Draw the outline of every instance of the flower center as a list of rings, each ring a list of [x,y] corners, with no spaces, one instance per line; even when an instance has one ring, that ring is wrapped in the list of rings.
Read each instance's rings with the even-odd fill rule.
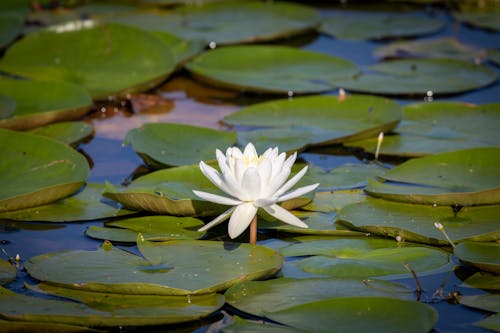
[[[261,156],[254,155],[249,157],[247,156],[243,156],[242,159],[245,165],[248,166],[257,166],[262,162],[263,158],[262,154]]]

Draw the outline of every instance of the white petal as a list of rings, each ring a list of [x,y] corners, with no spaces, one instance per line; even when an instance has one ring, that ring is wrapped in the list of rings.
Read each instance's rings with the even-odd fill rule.
[[[277,219],[289,224],[300,227],[307,228],[308,228],[307,224],[306,224],[299,219],[291,213],[285,209],[276,204],[274,204],[268,207],[263,207],[265,211]]]
[[[261,197],[279,197],[279,195],[275,195],[275,194],[278,190],[285,182],[289,176],[291,171],[290,168],[283,168],[280,173],[278,173],[271,178],[269,183],[268,184],[264,186],[264,188],[261,193]]]
[[[236,196],[236,193],[227,185],[225,180],[223,176],[221,176],[219,172],[212,167],[201,161],[199,165],[202,172],[211,182],[221,190],[224,192],[233,196]]]
[[[201,191],[193,190],[194,194],[203,199],[207,201],[208,201],[224,205],[237,205],[241,203],[241,202],[242,201],[231,198],[229,198],[214,194]]]
[[[271,161],[268,159],[263,159],[261,163],[260,163],[258,167],[258,171],[260,175],[263,187],[271,181],[271,176],[272,168]]]
[[[314,184],[298,188],[279,197],[276,201],[278,202],[285,201],[291,199],[296,198],[304,194],[312,191],[316,189],[319,185],[319,183],[315,183],[317,184]]]
[[[241,182],[241,188],[244,195],[240,198],[244,201],[251,201],[255,200],[260,196],[261,188],[261,178],[259,174],[258,169],[254,167],[249,167],[251,168],[246,169]]]
[[[287,160],[284,162],[284,166],[291,168],[295,162],[297,156],[297,152],[294,152],[293,154],[289,156]]]
[[[286,157],[286,153],[282,153],[273,161],[272,166],[272,178],[276,177],[276,175],[282,171],[284,162]]]
[[[253,158],[258,158],[258,155],[256,150],[254,146],[250,141],[245,147],[244,150],[243,155],[251,160]]]
[[[240,189],[240,184],[235,179],[233,170],[230,168],[224,155],[220,152],[221,153],[216,155],[219,162],[219,166],[222,173],[221,178],[226,187],[223,191],[229,194],[234,197],[240,197],[242,193]]]
[[[270,198],[261,198],[254,201],[253,204],[258,207],[262,207],[269,206],[277,202],[277,201]]]
[[[241,181],[245,172],[247,168],[247,166],[242,159],[237,159],[236,161],[235,159],[234,176],[239,187],[240,185],[241,187]]]
[[[252,220],[255,216],[258,208],[251,203],[244,203],[237,206],[232,215],[229,222],[228,229],[229,235],[231,239],[238,237],[250,224]]]
[[[278,197],[282,196],[282,195],[292,187],[303,177],[306,172],[308,168],[308,166],[306,166],[301,170],[294,176],[285,183],[280,189],[276,191],[274,195]]]
[[[236,207],[237,206],[233,207],[232,207],[223,213],[207,224],[202,227],[197,230],[199,231],[205,231],[221,223],[227,219],[235,209]]]

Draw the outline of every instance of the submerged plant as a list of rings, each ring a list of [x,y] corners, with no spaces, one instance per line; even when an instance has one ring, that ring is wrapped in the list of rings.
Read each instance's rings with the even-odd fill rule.
[[[297,156],[296,152],[287,158],[285,153],[278,154],[278,148],[269,148],[262,155],[258,155],[253,144],[248,142],[243,152],[237,147],[227,148],[225,156],[220,150],[216,149],[216,155],[221,172],[201,161],[200,168],[203,174],[216,186],[231,197],[226,197],[201,191],[194,190],[193,192],[202,199],[232,207],[198,230],[204,231],[224,221],[230,217],[228,228],[229,236],[235,239],[251,224],[250,243],[255,244],[256,240],[257,222],[256,218],[258,209],[261,208],[277,219],[289,224],[307,229],[307,225],[291,213],[277,204],[277,203],[298,197],[316,189],[319,183],[302,187],[289,191],[303,176],[307,170],[307,166],[302,169],[295,175],[287,181]]]

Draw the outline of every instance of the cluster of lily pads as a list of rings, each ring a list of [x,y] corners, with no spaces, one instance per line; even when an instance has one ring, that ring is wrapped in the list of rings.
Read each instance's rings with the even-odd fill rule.
[[[104,220],[103,226],[88,226],[86,235],[104,242],[94,251],[73,250],[43,254],[24,261],[22,266],[38,284],[26,284],[29,296],[0,287],[0,325],[11,330],[35,330],[39,327],[64,332],[185,323],[212,316],[231,306],[242,313],[267,319],[262,323],[232,316],[216,324],[224,331],[318,332],[334,327],[341,331],[427,332],[439,320],[436,309],[416,299],[413,289],[387,280],[445,272],[460,264],[478,271],[464,282],[492,293],[460,298],[462,304],[497,313],[499,280],[500,136],[496,127],[500,120],[500,103],[476,105],[456,102],[412,103],[404,106],[386,97],[371,95],[423,96],[465,92],[494,84],[498,73],[483,62],[498,63],[498,50],[479,50],[448,38],[434,47],[432,42],[393,42],[375,51],[380,58],[401,57],[362,68],[349,60],[290,46],[258,43],[287,40],[317,31],[340,39],[373,40],[435,33],[445,25],[439,18],[409,14],[365,14],[345,12],[323,19],[315,9],[295,2],[219,2],[195,6],[166,1],[139,1],[142,6],[89,3],[57,11],[27,11],[28,1],[6,1],[0,20],[0,45],[6,50],[0,61],[0,220],[65,223]],[[215,150],[252,142],[259,152],[274,145],[287,152],[339,148],[362,150],[368,158],[376,152],[378,133],[386,133],[379,156],[409,159],[394,167],[375,161],[351,164],[328,170],[312,166],[298,185],[320,183],[319,191],[280,203],[308,225],[307,229],[286,225],[264,214],[261,218],[260,235],[269,239],[257,245],[244,244],[246,235],[227,243],[225,226],[207,233],[198,231],[208,219],[226,210],[225,206],[201,200],[192,191],[220,192],[197,167],[200,160],[215,164]],[[247,106],[221,119],[225,130],[171,123],[147,123],[128,132],[124,139],[152,171],[125,185],[88,183],[90,168],[86,158],[74,148],[93,135],[93,127],[82,119],[98,103],[124,99],[157,86],[181,70],[210,86],[271,96],[275,99]],[[496,11],[464,10],[453,13],[457,20],[499,31],[498,20],[486,19]],[[16,279],[15,259],[0,261],[0,283],[6,284]],[[479,326],[499,330],[498,313],[482,321]],[[347,89],[348,95],[317,94],[335,92],[340,88]],[[119,244],[137,245],[125,250]],[[298,162],[291,173],[304,167]]]

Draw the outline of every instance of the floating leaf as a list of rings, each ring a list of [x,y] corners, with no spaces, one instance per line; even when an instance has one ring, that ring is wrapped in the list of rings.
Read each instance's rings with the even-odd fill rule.
[[[137,210],[144,210],[160,214],[183,216],[214,216],[219,214],[226,210],[228,206],[225,206],[202,200],[193,193],[193,189],[201,190],[206,192],[224,194],[214,186],[201,172],[198,165],[191,165],[159,170],[144,176],[137,178],[126,187],[118,187],[108,184],[103,196],[119,202],[127,208]],[[281,205],[287,209],[293,209],[305,205],[311,201],[313,194],[311,192],[300,197],[282,202]],[[292,169],[292,175],[299,171],[303,165],[296,164]],[[296,186],[302,186],[300,181]]]
[[[238,43],[253,43],[274,40],[312,31],[319,22],[319,16],[315,9],[304,5],[283,2],[277,3],[264,3],[255,1],[239,2],[230,2],[226,2],[182,7],[173,12],[155,10],[131,12],[126,12],[122,15],[114,15],[107,19],[111,21],[134,25],[148,30],[168,32],[189,40],[202,40],[206,43],[214,42],[218,45]]]
[[[6,260],[0,259],[0,285],[6,284],[12,281],[16,278],[17,272],[16,267]]]
[[[364,235],[362,233],[349,230],[342,226],[335,225],[335,215],[315,212],[309,212],[293,211],[292,213],[299,218],[305,223],[307,224],[308,228],[303,228],[281,223],[279,220],[269,216],[265,216],[266,221],[258,226],[261,228],[266,229],[271,229],[283,232],[308,235],[324,235],[347,236],[353,236]]]
[[[86,139],[93,134],[94,130],[92,125],[89,124],[82,121],[75,121],[73,122],[61,122],[40,127],[39,127],[31,132],[34,134],[40,135],[55,139],[62,142],[75,147],[77,146]]]
[[[442,37],[427,40],[405,41],[401,41],[395,42],[379,47],[374,50],[374,54],[380,58],[407,58],[422,57],[445,58],[450,58],[468,61],[480,62],[486,58],[486,49],[479,49],[470,45],[464,44],[454,37]]]
[[[223,131],[202,127],[171,123],[149,123],[128,132],[124,140],[124,144],[130,144],[135,151],[149,164],[154,167],[161,168],[168,166],[179,166],[199,163],[202,160],[214,160],[216,149],[224,149],[235,145],[236,141],[236,134],[232,132]]]
[[[318,279],[298,279],[280,278],[263,281],[251,281],[245,282],[235,285],[227,290],[224,295],[227,303],[239,310],[258,316],[264,316],[268,312],[279,311],[297,305],[328,298],[352,296],[385,296],[398,298],[413,299],[413,292],[402,285],[396,283],[380,280],[335,279],[324,278]]]
[[[5,219],[23,221],[67,222],[82,221],[87,221],[114,217],[132,214],[136,212],[122,209],[120,205],[102,198],[101,194],[104,188],[103,184],[91,183],[87,183],[84,189],[73,195],[50,204],[41,206],[0,213],[0,219]]]
[[[497,65],[500,65],[500,50],[495,50],[492,49],[488,50],[488,60],[492,62]]]
[[[469,277],[463,282],[462,286],[466,287],[470,287],[488,290],[500,290],[500,276],[484,272],[477,272]]]
[[[1,124],[1,120],[7,118],[11,117],[14,113],[16,106],[16,101],[12,98],[8,96],[2,95],[0,95],[0,122]]]
[[[413,332],[417,333],[429,332],[438,320],[437,311],[430,306],[416,301],[405,300],[383,297],[347,297],[322,300],[299,305],[278,311],[267,313],[267,317],[278,322],[292,327],[311,332],[328,332],[334,327],[336,332],[372,332],[376,331],[385,332]]]
[[[309,96],[278,100],[260,103],[249,106],[227,116],[222,120],[227,124],[240,126],[265,127],[256,131],[242,132],[238,132],[238,136],[251,137],[256,144],[271,146],[279,144],[288,148],[295,147],[303,148],[308,145],[331,144],[340,143],[344,141],[369,137],[395,128],[401,119],[401,109],[399,104],[389,99],[374,96],[350,95],[343,99],[333,96]],[[267,131],[266,135],[260,138],[263,131]],[[257,134],[252,136],[253,132]]]
[[[103,99],[111,95],[124,95],[131,92],[146,90],[163,81],[173,70],[175,65],[173,57],[167,44],[153,34],[137,28],[115,24],[106,24],[98,25],[91,21],[77,21],[54,27],[50,30],[44,30],[30,34],[14,45],[6,52],[0,63],[1,70],[18,75],[45,80],[64,81],[77,83],[87,88],[94,99]],[[34,59],[33,54],[38,55]]]
[[[327,213],[338,211],[344,207],[350,204],[357,203],[364,201],[366,197],[363,190],[340,190],[338,191],[316,192],[315,196],[312,202],[305,206],[301,207],[301,210],[320,212]]]
[[[0,320],[0,326],[7,332],[41,332],[45,331],[55,333],[83,333],[88,332],[92,333],[97,333],[101,332],[101,331],[88,328],[80,326],[63,324],[58,324],[43,322],[28,322],[18,321],[4,320]]]
[[[320,191],[328,190],[333,191],[331,190],[351,189],[365,187],[369,178],[383,175],[388,169],[374,163],[368,164],[358,164],[348,163],[327,171],[326,171],[318,167],[310,167],[307,174],[304,177],[310,181],[321,183],[318,189]]]
[[[452,205],[463,205],[496,204],[500,203],[500,174],[497,169],[500,164],[500,148],[495,146],[490,148],[478,148],[461,150],[433,155],[407,161],[400,165],[388,171],[377,180],[369,181],[366,191],[370,195],[391,200],[423,204]]]
[[[500,295],[496,294],[488,294],[486,295],[476,295],[460,296],[459,300],[460,304],[461,304],[478,309],[491,312],[500,312]]]
[[[429,90],[434,94],[456,94],[480,88],[491,84],[497,80],[497,74],[491,68],[455,59],[407,59],[386,61],[369,66],[366,72],[353,76],[349,79],[337,79],[331,82],[337,86],[353,91],[377,94],[394,95],[408,95],[417,94],[425,97]]]
[[[433,245],[447,245],[448,242],[443,234],[435,228],[434,223],[438,222],[442,224],[447,234],[453,242],[462,242],[466,240],[487,241],[494,241],[500,237],[497,224],[497,217],[500,206],[463,207],[460,211],[456,212],[450,207],[437,207],[430,205],[419,205],[393,202],[385,200],[372,198],[368,198],[363,202],[343,207],[337,219],[349,228],[356,230],[386,237],[400,237],[405,241],[425,243]]]
[[[206,241],[184,241],[153,242],[142,241],[137,245],[146,259],[116,248],[106,249],[102,248],[96,251],[69,251],[46,254],[32,258],[24,265],[31,276],[40,280],[70,288],[87,291],[132,294],[167,295],[205,294],[222,291],[239,282],[273,276],[281,267],[283,259],[278,253],[266,247],[243,244]]]
[[[222,87],[253,92],[284,94],[289,92],[296,93],[316,93],[335,89],[329,82],[352,76],[359,71],[355,64],[347,60],[320,53],[283,46],[253,45],[249,46],[234,46],[214,49],[199,56],[185,66],[195,77],[212,84]]]
[[[454,251],[455,256],[463,262],[467,264],[492,273],[500,274],[500,259],[498,255],[500,249],[500,245],[495,242],[488,243],[482,242],[474,242],[469,241],[458,244]]]
[[[438,19],[420,15],[410,14],[378,13],[357,12],[340,11],[328,14],[323,20],[320,31],[340,39],[359,40],[373,39],[371,40],[399,37],[408,37],[434,33],[443,28],[443,22]]]
[[[427,102],[406,105],[403,109],[403,120],[395,130],[395,135],[385,135],[380,151],[380,155],[414,157],[456,150],[479,147],[497,146],[500,139],[495,123],[500,122],[500,103],[478,105],[456,102]],[[377,138],[373,138],[345,143],[346,146],[360,147],[369,152],[374,153],[377,145]]]
[[[242,333],[246,332],[259,333],[301,333],[304,331],[295,329],[291,327],[273,323],[266,321],[254,321],[246,319],[241,318],[235,315],[231,317],[231,321],[227,323],[229,325],[222,328],[221,332],[234,333]]]
[[[206,317],[221,307],[224,302],[223,296],[215,294],[185,297],[142,295],[126,295],[102,293],[92,293],[55,287],[45,286],[50,291],[65,297],[83,300],[87,305],[79,303],[50,299],[45,299],[17,294],[0,294],[0,314],[5,318],[21,322],[34,322],[38,323],[80,325],[98,327],[157,325],[179,323]]]
[[[79,189],[86,181],[89,171],[89,167],[87,161],[83,156],[64,144],[38,135],[17,132],[0,128],[0,150],[2,157],[2,163],[0,169],[0,212],[22,209],[50,203],[70,195]]]
[[[476,323],[475,324],[480,327],[493,331],[497,331],[496,332],[500,331],[500,314],[498,313],[493,315],[492,315]]]
[[[452,14],[455,19],[464,23],[477,27],[484,29],[491,30],[500,31],[500,22],[499,24],[500,10],[497,1],[488,2],[481,4],[474,2],[468,1],[470,2],[464,2],[459,4],[459,11],[454,11]]]
[[[10,43],[21,33],[23,26],[24,22],[23,21],[23,17],[20,15],[6,14],[2,13],[0,16],[0,48],[4,47]]]
[[[90,226],[86,231],[86,235],[95,238],[106,240],[122,242],[135,242],[139,233],[147,240],[162,241],[177,239],[197,239],[202,237],[206,233],[196,231],[205,224],[200,220],[194,218],[188,217],[160,216],[148,216],[128,219],[107,223],[104,227]]]
[[[30,80],[17,80],[5,78],[0,78],[0,94],[12,98],[15,102],[15,111],[7,118],[0,117],[0,127],[8,128],[18,130],[30,129],[57,121],[66,120],[72,120],[80,118],[90,111],[92,101],[86,90],[82,87],[74,84],[62,82],[53,82]]]
[[[416,246],[412,244],[406,244],[402,245],[394,240],[370,238],[340,238],[306,241],[282,248],[280,252],[286,256],[313,256],[293,262],[296,266],[309,273],[322,274],[334,277],[341,277],[360,278],[402,274],[409,274],[404,264],[409,264],[416,272],[420,273],[440,268],[449,263],[448,255],[443,251],[427,247]]]

